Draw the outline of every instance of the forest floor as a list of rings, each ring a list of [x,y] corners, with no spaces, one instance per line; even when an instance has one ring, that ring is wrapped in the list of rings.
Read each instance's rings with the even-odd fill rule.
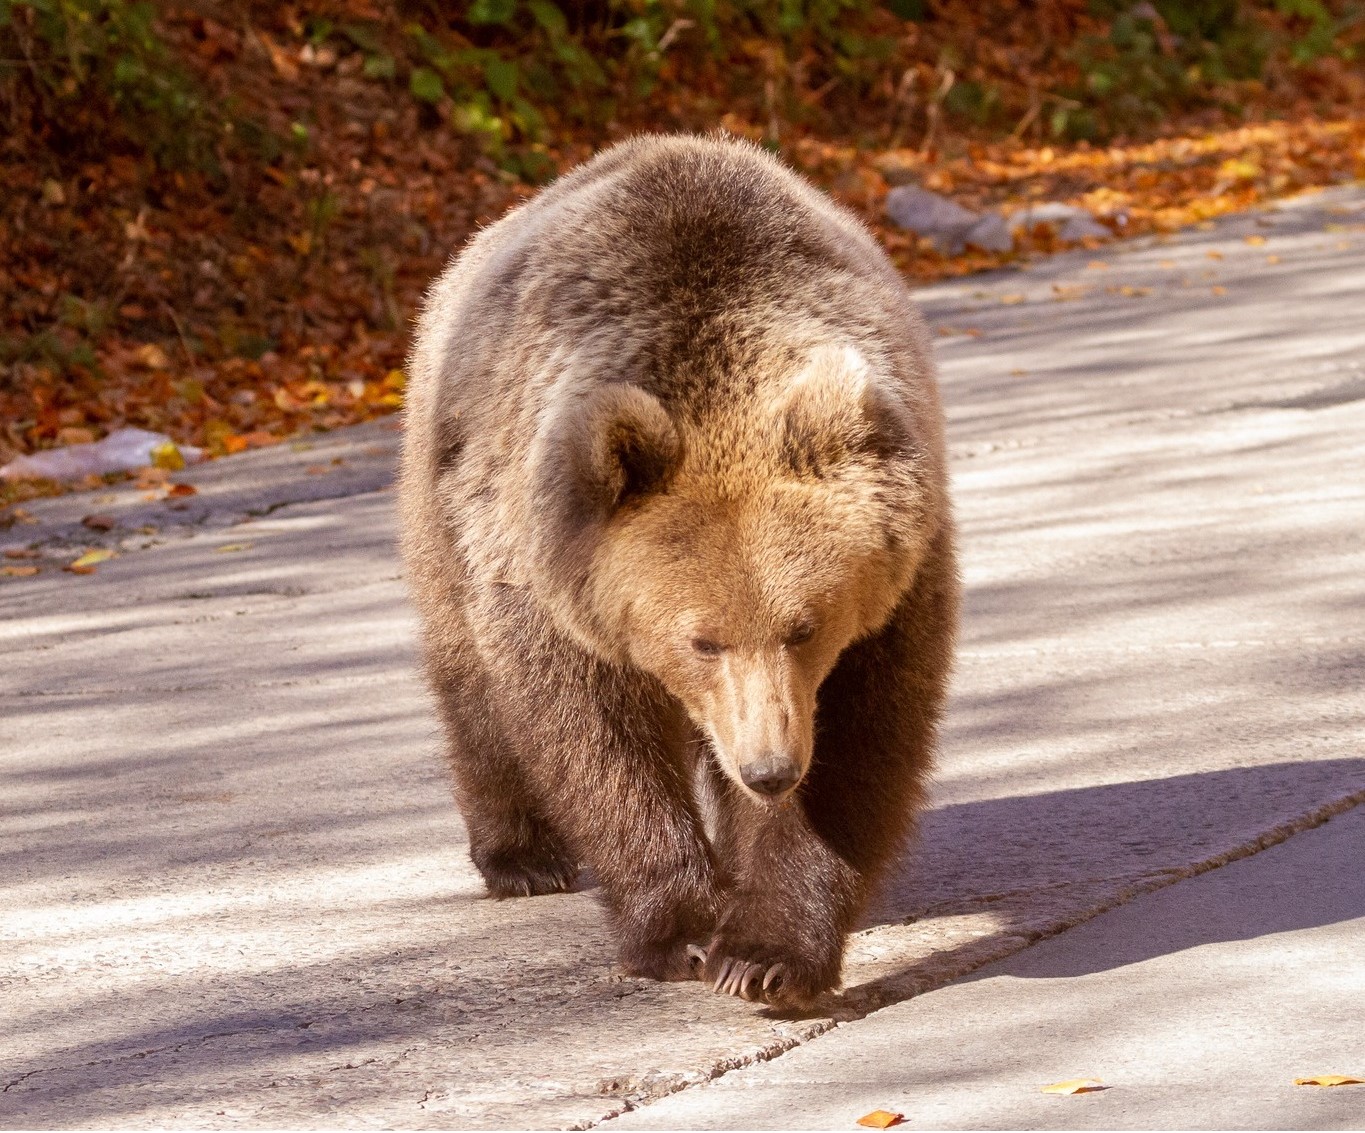
[[[407,330],[426,286],[469,235],[538,188],[484,156],[429,108],[361,79],[362,52],[323,50],[285,29],[235,31],[201,18],[167,27],[183,54],[201,61],[206,80],[255,111],[270,132],[299,144],[269,161],[240,160],[218,176],[161,167],[145,155],[14,132],[0,146],[0,294],[0,462],[47,447],[92,441],[125,424],[151,429],[220,456],[387,414],[401,405]],[[677,114],[662,122],[620,121],[593,138],[569,133],[539,150],[541,180],[588,157],[596,145],[643,128],[719,128],[766,142],[866,221],[910,280],[919,284],[987,269],[1027,264],[1064,246],[1046,224],[1021,234],[1014,251],[947,256],[886,220],[883,203],[890,185],[911,181],[973,207],[1015,211],[1034,201],[1084,205],[1117,237],[1169,232],[1302,191],[1365,176],[1365,112],[1339,101],[1326,108],[1288,99],[1258,108],[1259,122],[1236,124],[1192,112],[1138,138],[1105,144],[1043,142],[1034,128],[996,139],[953,134],[938,123],[915,129],[815,128],[765,122],[736,112]],[[0,507],[57,490],[55,484],[0,482]]]

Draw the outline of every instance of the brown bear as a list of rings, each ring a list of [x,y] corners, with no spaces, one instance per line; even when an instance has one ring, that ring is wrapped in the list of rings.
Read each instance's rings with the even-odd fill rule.
[[[610,148],[480,233],[431,288],[413,346],[400,488],[405,559],[422,620],[425,666],[441,715],[472,858],[496,898],[567,890],[585,865],[603,889],[627,971],[660,979],[704,978],[717,990],[783,1007],[802,1006],[839,982],[844,939],[878,877],[895,857],[921,803],[952,655],[958,599],[940,407],[926,334],[897,271],[857,220],[757,147],[729,139],[645,137]]]

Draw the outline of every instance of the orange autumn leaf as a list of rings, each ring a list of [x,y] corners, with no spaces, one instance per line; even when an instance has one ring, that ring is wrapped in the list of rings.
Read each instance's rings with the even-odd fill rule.
[[[900,1113],[878,1109],[858,1118],[856,1122],[858,1125],[870,1128],[883,1129],[899,1124],[905,1119]]]
[[[1081,1078],[1062,1081],[1050,1084],[1042,1088],[1041,1092],[1052,1094],[1067,1095],[1101,1091],[1107,1089],[1101,1080],[1092,1078]]]
[[[197,489],[193,485],[176,483],[170,486],[167,491],[166,498],[178,498],[192,496],[197,494]]]
[[[1355,1077],[1347,1075],[1327,1074],[1323,1074],[1294,1079],[1294,1085],[1308,1085],[1328,1087],[1356,1084],[1365,1084],[1365,1079]]]
[[[39,573],[40,568],[33,565],[7,565],[0,569],[0,574],[12,577],[25,577],[35,575]]]

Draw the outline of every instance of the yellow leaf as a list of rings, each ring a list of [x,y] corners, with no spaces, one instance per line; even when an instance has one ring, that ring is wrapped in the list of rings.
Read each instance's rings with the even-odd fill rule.
[[[884,1110],[876,1110],[857,1119],[856,1123],[861,1126],[879,1129],[884,1129],[901,1123],[904,1119],[902,1114]]]
[[[1000,296],[1000,303],[1007,305],[1012,305],[1024,302],[1026,298],[1025,294],[1015,293]]]
[[[230,553],[246,551],[252,548],[253,544],[249,542],[241,543],[229,543],[216,548],[216,553]]]
[[[73,567],[82,566],[91,566],[115,558],[117,553],[107,549],[94,549],[84,553],[69,565]]]
[[[1063,1095],[1071,1095],[1082,1093],[1100,1091],[1107,1088],[1100,1079],[1086,1078],[1081,1078],[1062,1081],[1045,1086],[1040,1092]]]
[[[161,347],[153,343],[142,345],[135,353],[135,358],[140,364],[149,369],[160,370],[169,368],[170,364],[169,358]]]
[[[169,471],[179,471],[185,468],[185,459],[173,441],[165,441],[155,446],[150,450],[151,462],[154,467]]]
[[[1365,1084],[1365,1079],[1355,1077],[1347,1075],[1324,1074],[1295,1079],[1294,1085],[1311,1085],[1329,1087],[1354,1084]]]
[[[1266,237],[1259,235],[1249,235],[1244,238],[1244,242],[1249,245],[1256,246],[1264,245],[1266,242]]]

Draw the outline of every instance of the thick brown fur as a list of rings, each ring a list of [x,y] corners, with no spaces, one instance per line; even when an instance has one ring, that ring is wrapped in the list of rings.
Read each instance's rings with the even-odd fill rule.
[[[958,595],[939,401],[925,332],[897,272],[856,220],[755,146],[719,139],[652,136],[611,148],[478,235],[432,289],[414,343],[401,482],[404,553],[422,620],[425,665],[441,714],[473,859],[495,897],[563,891],[586,865],[603,887],[627,970],[665,980],[700,975],[722,990],[784,1006],[801,1005],[838,984],[845,935],[911,827],[929,768],[952,655]]]

